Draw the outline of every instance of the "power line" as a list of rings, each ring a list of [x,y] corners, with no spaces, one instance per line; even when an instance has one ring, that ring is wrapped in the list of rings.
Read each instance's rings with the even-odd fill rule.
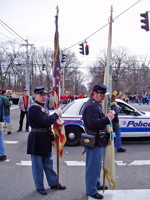
[[[12,39],[8,37],[7,36],[0,32],[0,34],[4,36],[9,39]]]
[[[18,37],[21,38],[21,40],[22,40],[26,42],[26,40],[24,40],[19,34],[16,33],[13,29],[11,29],[8,25],[3,22],[1,19],[0,22],[3,23],[1,24],[5,29],[8,30],[10,33],[16,37],[16,36],[10,32],[7,28],[9,28],[13,33],[15,33]],[[6,25],[4,26],[4,25]],[[5,27],[5,26],[7,26]],[[6,27],[8,27],[6,28]],[[4,24],[4,25],[3,24]]]
[[[67,51],[66,50],[71,48],[79,44],[88,39],[94,35],[105,27],[109,24],[109,22],[102,27],[86,38],[86,39],[79,42],[63,50],[63,51]],[[138,3],[142,0],[140,0],[138,1],[131,6],[120,14],[116,17],[115,16],[114,21],[116,19],[126,12],[133,7]]]

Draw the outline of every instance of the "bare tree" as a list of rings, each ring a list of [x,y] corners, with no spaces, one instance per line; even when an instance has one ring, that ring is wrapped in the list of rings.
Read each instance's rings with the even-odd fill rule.
[[[81,85],[84,80],[84,78],[83,73],[79,72],[79,70],[78,69],[81,64],[77,59],[74,52],[69,51],[65,51],[66,58],[64,63],[61,64],[62,70],[63,73],[64,71],[65,83],[65,90],[72,93],[73,92],[77,93],[79,89],[79,85]]]

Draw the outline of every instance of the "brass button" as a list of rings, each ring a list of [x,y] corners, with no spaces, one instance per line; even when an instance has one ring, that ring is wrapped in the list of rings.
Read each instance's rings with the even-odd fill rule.
[[[86,143],[89,143],[91,141],[88,139],[84,139],[85,144]]]

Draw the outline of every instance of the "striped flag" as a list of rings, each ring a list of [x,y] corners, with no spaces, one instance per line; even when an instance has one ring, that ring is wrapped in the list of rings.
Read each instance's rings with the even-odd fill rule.
[[[61,68],[59,54],[60,56],[59,47],[59,41],[58,24],[58,12],[59,10],[57,5],[57,13],[55,17],[56,30],[55,34],[54,45],[54,50],[55,50],[54,54],[53,71],[53,92],[54,108],[57,109],[60,105],[60,99],[61,75]],[[63,147],[66,141],[65,131],[64,126],[64,121],[60,116],[56,122],[55,122],[53,127],[55,134],[55,140],[54,144],[57,149],[58,146],[58,154],[62,159],[63,151]],[[57,141],[57,137],[58,135],[58,139]]]
[[[107,132],[109,133],[110,137],[110,138],[108,141],[108,145],[105,147],[104,154],[103,164],[104,174],[103,187],[105,184],[105,176],[109,182],[111,190],[115,188],[115,171],[114,152],[114,139],[113,135],[112,122],[109,124],[111,125],[107,125]],[[103,109],[105,112],[106,113],[110,106],[110,96],[112,92],[112,75],[111,58],[111,54],[112,36],[112,10],[113,8],[111,6],[111,15],[109,25],[109,30],[108,45],[107,54],[107,58],[105,66],[104,83],[104,85],[106,85],[108,89],[108,93],[109,93],[104,100],[103,105]]]
[[[60,103],[60,94],[61,78],[61,68],[59,54],[60,56],[59,47],[59,41],[58,24],[58,12],[59,10],[57,5],[57,13],[55,17],[55,21],[56,29],[54,41],[54,50],[55,50],[54,54],[53,71],[53,92],[54,104],[54,108],[57,109],[59,107]]]

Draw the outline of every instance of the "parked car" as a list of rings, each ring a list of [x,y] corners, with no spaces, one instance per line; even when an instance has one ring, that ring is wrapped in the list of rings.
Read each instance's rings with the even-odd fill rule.
[[[121,137],[127,137],[125,138],[132,137],[150,137],[150,112],[142,112],[136,109],[127,103],[119,99],[116,99],[117,104],[120,106],[119,116],[119,120],[121,131]],[[65,122],[64,124],[65,128],[65,133],[67,138],[66,145],[71,146],[78,145],[80,141],[81,135],[81,133],[85,132],[84,125],[82,119],[82,112],[86,102],[87,102],[88,98],[84,98],[82,99],[78,99],[71,102],[66,105],[62,110],[63,114],[61,115]]]
[[[18,103],[19,99],[22,94],[23,93],[17,92],[12,92],[9,90],[7,90],[7,97],[9,98],[9,102],[10,100],[14,105],[18,105]]]

